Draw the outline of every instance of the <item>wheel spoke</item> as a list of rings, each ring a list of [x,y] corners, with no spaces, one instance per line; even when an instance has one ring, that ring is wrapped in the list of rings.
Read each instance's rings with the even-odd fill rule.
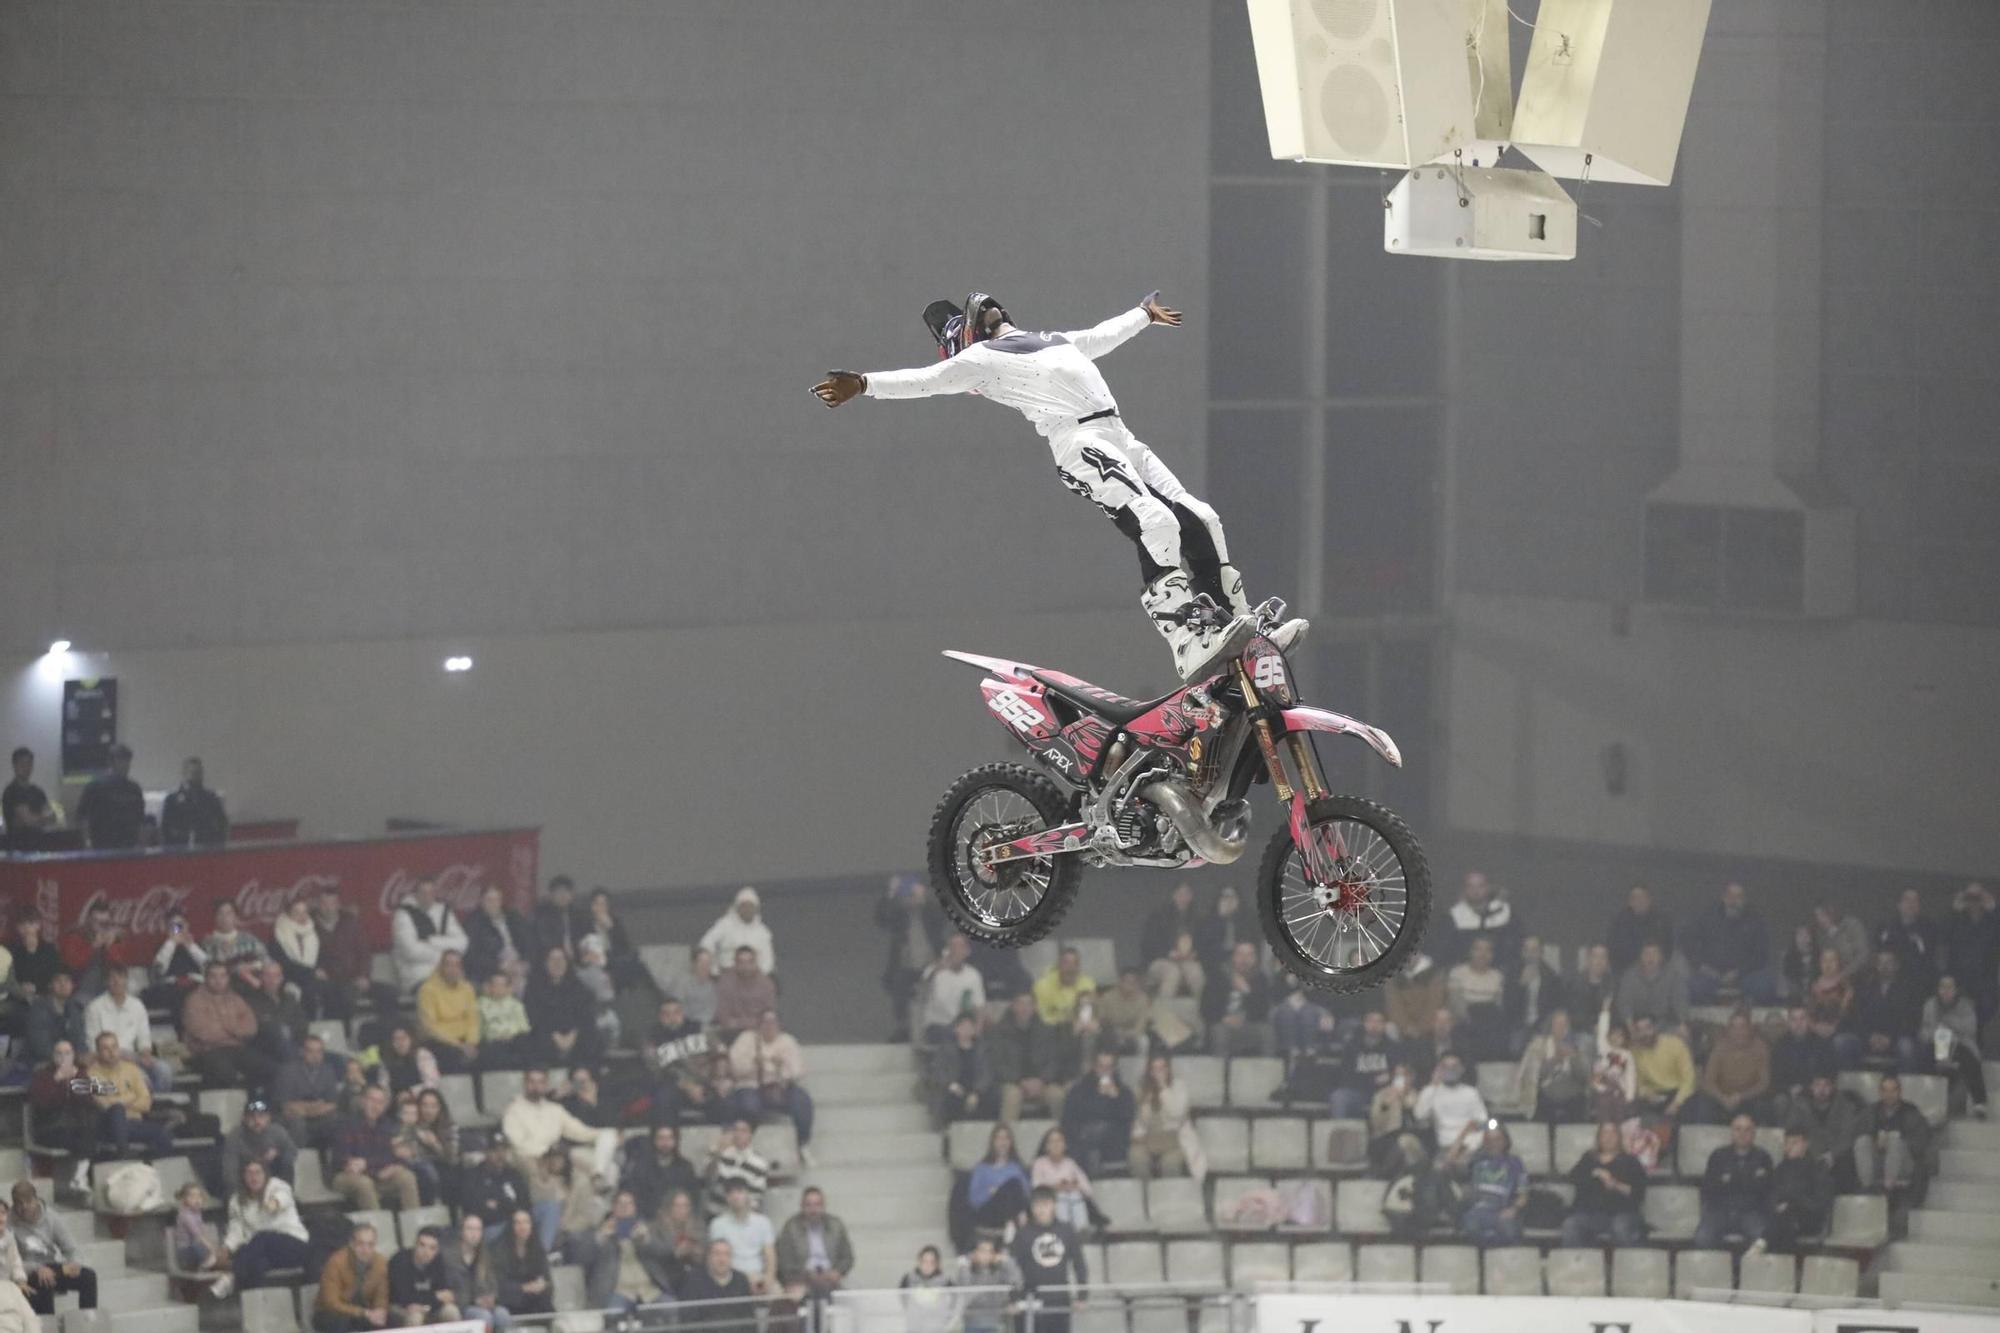
[[[1335,974],[1362,970],[1386,956],[1401,937],[1407,917],[1409,890],[1404,866],[1393,844],[1368,822],[1340,816],[1316,825],[1284,861],[1277,887],[1279,924],[1295,951],[1316,969]]]
[[[1010,787],[983,789],[962,805],[951,829],[956,892],[966,910],[983,922],[998,929],[1018,924],[1039,905],[1049,890],[1054,870],[1054,858],[1046,856],[1007,861],[981,868],[978,854],[982,849],[1047,829],[1050,825],[1030,800]]]

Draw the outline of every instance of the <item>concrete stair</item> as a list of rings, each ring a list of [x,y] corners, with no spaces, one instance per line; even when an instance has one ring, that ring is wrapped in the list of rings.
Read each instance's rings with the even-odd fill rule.
[[[1879,1292],[1882,1299],[1892,1307],[1912,1303],[1924,1305],[1956,1305],[2000,1307],[2000,1277],[1963,1276],[1888,1270],[1879,1276]]]
[[[795,1188],[779,1192],[772,1220],[781,1226],[785,1218],[776,1211],[793,1207],[799,1189],[814,1185],[825,1191],[829,1208],[847,1223],[856,1250],[857,1267],[848,1284],[851,1288],[890,1287],[915,1264],[916,1253],[927,1243],[947,1248],[945,1220],[952,1175],[941,1161],[940,1140],[916,1094],[919,1064],[910,1047],[901,1044],[811,1046],[805,1050],[806,1084],[819,1108],[812,1145],[818,1166],[800,1172]]]
[[[908,1105],[914,1103],[915,1073],[910,1070],[887,1073],[880,1071],[851,1071],[819,1070],[809,1058],[805,1084],[818,1107],[833,1108],[873,1107],[888,1104]]]
[[[163,1273],[129,1274],[99,1282],[99,1308],[115,1311],[131,1311],[169,1304],[168,1281]]]
[[[813,1149],[821,1168],[842,1169],[866,1165],[891,1166],[918,1163],[929,1164],[937,1161],[938,1137],[934,1132],[865,1134],[838,1132],[820,1133],[816,1128]]]
[[[1935,1274],[1950,1276],[2000,1275],[2000,1256],[1991,1248],[1905,1241],[1890,1244],[1880,1255],[1881,1266],[1888,1271]]]
[[[1940,1179],[1933,1182],[1926,1199],[1927,1207],[1950,1212],[2000,1214],[2000,1191],[1996,1191],[1991,1185],[1946,1179]]]
[[[2000,1269],[2000,1207],[1990,1211],[1948,1211],[1931,1207],[1911,1212],[1909,1222],[1909,1236],[1912,1241],[1931,1244],[1991,1247],[1995,1252],[1994,1261],[1996,1269]]]
[[[912,1100],[893,1105],[836,1105],[817,1111],[815,1135],[830,1141],[842,1135],[926,1134],[935,1138],[928,1109]]]
[[[1962,1118],[1950,1122],[1944,1133],[1944,1147],[1951,1149],[1968,1149],[2000,1153],[2000,1122],[1971,1120]]]
[[[1939,1178],[1955,1182],[1969,1182],[1974,1181],[2000,1183],[2000,1153],[1989,1149],[1970,1148],[1951,1146],[1944,1149],[1939,1155]]]
[[[122,1240],[78,1240],[78,1249],[81,1262],[95,1271],[102,1282],[127,1275],[126,1245]]]

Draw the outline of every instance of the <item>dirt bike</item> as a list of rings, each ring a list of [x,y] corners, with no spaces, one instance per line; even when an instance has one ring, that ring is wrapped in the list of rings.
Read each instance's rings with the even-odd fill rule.
[[[999,946],[1023,946],[1048,936],[1073,904],[1085,865],[1181,867],[1237,862],[1249,845],[1251,787],[1268,783],[1288,817],[1267,842],[1254,891],[1264,932],[1278,960],[1305,984],[1336,993],[1376,987],[1400,971],[1420,942],[1431,904],[1430,872],[1419,841],[1400,817],[1376,802],[1328,791],[1310,739],[1313,732],[1359,737],[1392,765],[1403,763],[1394,741],[1381,730],[1340,714],[1298,704],[1288,659],[1267,636],[1283,620],[1284,604],[1273,598],[1239,623],[1212,673],[1160,699],[1129,699],[1064,673],[1001,658],[948,650],[944,655],[988,672],[980,687],[987,707],[1026,750],[1031,764],[999,763],[975,768],[951,784],[936,808],[930,832],[929,864],[939,903],[967,936]]]

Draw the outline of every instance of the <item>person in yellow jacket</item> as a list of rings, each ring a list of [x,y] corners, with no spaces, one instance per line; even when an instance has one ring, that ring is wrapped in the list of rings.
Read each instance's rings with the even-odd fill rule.
[[[443,1072],[461,1072],[472,1068],[479,1055],[480,1015],[477,991],[465,975],[462,953],[448,949],[442,956],[436,971],[417,988],[416,1001],[419,1026]]]
[[[93,1058],[88,1070],[96,1100],[101,1112],[99,1138],[114,1145],[122,1158],[134,1143],[155,1152],[165,1152],[171,1148],[172,1132],[166,1123],[149,1118],[153,1098],[150,1083],[141,1067],[121,1054],[117,1034],[108,1030],[98,1033]]]
[[[1097,989],[1096,981],[1082,972],[1080,955],[1075,948],[1065,947],[1060,953],[1056,964],[1035,981],[1032,989],[1040,1019],[1051,1026],[1068,1027],[1076,1021],[1080,1004],[1086,996],[1093,996]]]
[[[348,1244],[331,1254],[323,1267],[312,1318],[314,1333],[366,1333],[389,1325],[389,1284],[386,1260],[377,1252],[377,1234],[374,1226],[364,1223],[354,1226]]]
[[[1675,1115],[1696,1089],[1697,1077],[1690,1051],[1682,1038],[1671,1032],[1660,1032],[1655,1019],[1649,1015],[1640,1015],[1631,1023],[1631,1043],[1636,1082],[1637,1102],[1641,1108]]]

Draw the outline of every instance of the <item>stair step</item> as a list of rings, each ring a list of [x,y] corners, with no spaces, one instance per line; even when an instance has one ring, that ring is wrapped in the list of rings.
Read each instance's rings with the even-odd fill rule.
[[[2000,1213],[2000,1191],[1996,1191],[1988,1184],[1940,1179],[1933,1182],[1928,1192],[1926,1201],[1929,1206],[1942,1211],[1970,1213]]]
[[[1885,1301],[1898,1306],[1908,1303],[1957,1305],[2000,1306],[2000,1278],[1925,1273],[1885,1272],[1880,1275],[1880,1296]]]
[[[816,1118],[816,1135],[829,1139],[849,1133],[874,1134],[934,1133],[927,1108],[913,1101],[904,1100],[891,1104],[869,1106],[857,1105],[830,1106],[820,1110]]]
[[[1945,1132],[1945,1146],[1952,1149],[1969,1149],[2000,1153],[2000,1122],[1959,1119],[1949,1123]]]
[[[1937,1244],[1971,1244],[2000,1246],[2000,1207],[1988,1212],[1958,1211],[1926,1208],[1911,1212],[1909,1232],[1911,1240]]]
[[[2000,1155],[1985,1150],[1950,1147],[1939,1153],[1939,1178],[1952,1181],[1987,1181],[2000,1182]]]
[[[1892,1271],[1938,1274],[1952,1276],[1988,1276],[2000,1271],[2000,1247],[1957,1246],[1926,1243],[1896,1242],[1882,1252],[1882,1266]]]
[[[918,1058],[910,1046],[902,1044],[873,1043],[869,1044],[836,1044],[812,1045],[804,1048],[804,1059],[811,1079],[821,1072],[862,1073],[912,1075],[919,1071]]]
[[[886,1106],[910,1104],[913,1100],[914,1071],[904,1070],[893,1074],[879,1071],[839,1071],[809,1064],[805,1083],[816,1104],[824,1106]]]
[[[854,1228],[851,1233],[857,1259],[852,1285],[856,1290],[893,1288],[904,1273],[915,1267],[918,1253],[925,1245],[936,1245],[943,1250],[943,1208],[940,1204],[936,1220],[931,1226],[924,1228],[886,1226]]]
[[[951,1173],[941,1165],[842,1168],[823,1165],[800,1173],[800,1186],[817,1186],[827,1194],[829,1210],[838,1213],[844,1207],[842,1200],[858,1197],[898,1197],[910,1201],[936,1199],[941,1210],[951,1190]]]
[[[78,1247],[81,1262],[95,1271],[100,1282],[127,1275],[126,1250],[125,1241],[105,1238],[105,1240],[79,1240]]]
[[[938,1135],[929,1132],[909,1133],[860,1134],[849,1132],[820,1132],[816,1129],[813,1146],[816,1157],[822,1166],[836,1169],[869,1163],[892,1164],[929,1164],[939,1160]]]
[[[117,1311],[130,1311],[169,1303],[167,1279],[164,1274],[129,1274],[99,1283],[99,1304],[101,1308]]]

